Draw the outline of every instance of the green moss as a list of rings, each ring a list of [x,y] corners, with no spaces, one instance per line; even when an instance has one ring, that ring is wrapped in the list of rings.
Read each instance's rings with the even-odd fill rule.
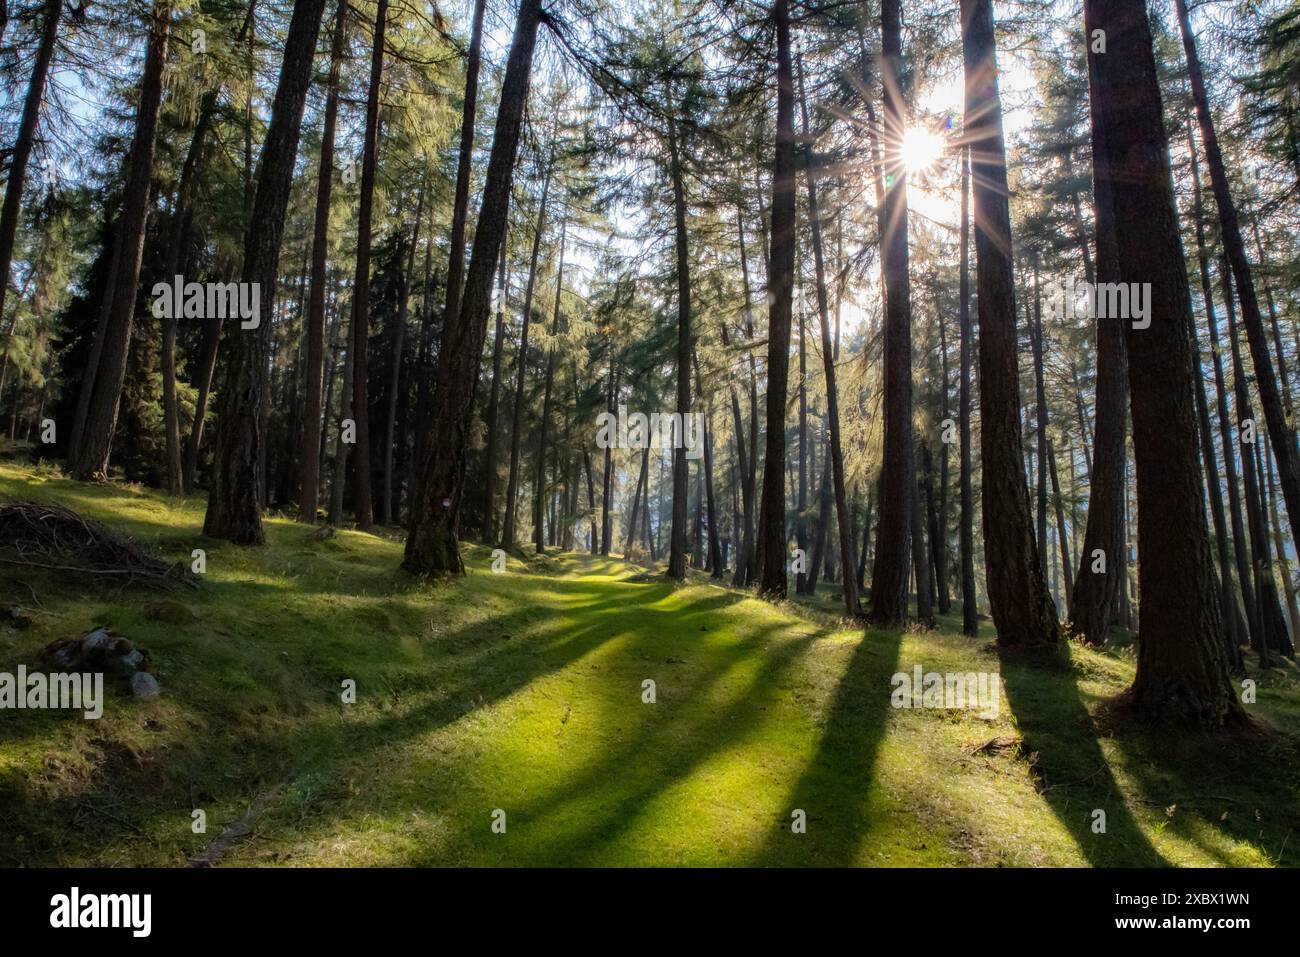
[[[0,672],[33,660],[42,645],[104,623],[149,649],[164,695],[145,703],[114,689],[99,722],[53,712],[0,712],[0,822],[15,839],[0,842],[0,864],[180,865],[253,809],[252,835],[234,844],[222,861],[236,864],[991,865],[1296,864],[1300,853],[1300,764],[1295,737],[1281,733],[1243,741],[1200,741],[1098,732],[1092,714],[1132,680],[1132,651],[1073,648],[1061,667],[999,661],[986,634],[966,640],[952,618],[934,632],[862,632],[837,621],[836,587],[777,607],[695,577],[679,587],[622,560],[565,553],[511,559],[504,574],[492,574],[490,550],[466,545],[464,581],[420,581],[400,572],[401,537],[343,531],[322,542],[300,524],[272,518],[263,548],[243,549],[201,538],[203,503],[119,487],[84,485],[0,463],[0,496],[62,503],[132,534],[173,561],[205,548],[208,570],[199,590],[165,594],[0,566],[0,593],[38,611],[29,630],[0,629]],[[890,677],[917,664],[929,671],[1002,671],[1005,699],[996,720],[967,711],[893,709]],[[1258,716],[1290,730],[1300,721],[1300,682],[1293,667],[1259,674]],[[207,834],[192,834],[191,811],[206,811]],[[1106,810],[1106,834],[1091,831],[1095,809]],[[791,832],[794,810],[805,813],[807,833]],[[355,705],[339,698],[348,678],[356,683]],[[506,834],[491,831],[496,808],[506,814]],[[655,704],[642,702],[645,680],[655,681]]]

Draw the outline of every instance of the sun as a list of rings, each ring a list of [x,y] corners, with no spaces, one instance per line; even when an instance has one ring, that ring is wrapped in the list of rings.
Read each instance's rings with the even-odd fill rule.
[[[904,132],[901,148],[901,159],[908,174],[919,174],[932,168],[943,156],[945,149],[945,141],[939,134],[925,127],[911,127]]]

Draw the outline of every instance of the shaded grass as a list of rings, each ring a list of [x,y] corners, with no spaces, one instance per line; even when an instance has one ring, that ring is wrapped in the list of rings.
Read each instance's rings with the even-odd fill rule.
[[[1279,733],[1253,743],[1176,741],[1099,731],[1091,715],[1133,677],[1132,649],[1072,649],[1060,662],[998,661],[988,628],[973,642],[948,618],[933,632],[862,632],[839,621],[834,585],[815,596],[774,606],[693,577],[677,586],[621,560],[565,553],[511,559],[505,574],[491,574],[488,549],[466,547],[467,580],[429,585],[401,574],[397,532],[316,540],[307,527],[272,518],[266,548],[242,549],[201,537],[203,503],[119,486],[83,485],[11,465],[0,465],[0,497],[61,503],[127,532],[173,561],[205,548],[208,569],[199,592],[163,594],[11,568],[0,569],[0,599],[38,608],[32,629],[0,631],[0,671],[12,671],[50,641],[106,624],[150,649],[164,696],[144,703],[115,688],[100,722],[56,712],[0,712],[0,864],[179,865],[198,855],[256,804],[250,833],[227,850],[224,863],[316,865],[726,865],[1008,865],[1295,864],[1300,830],[1300,764],[1294,737]],[[927,671],[1001,671],[1006,693],[999,714],[890,708],[891,675],[919,664]],[[1300,694],[1294,669],[1260,674],[1257,714],[1285,729],[1298,726]],[[196,807],[208,815],[205,835],[190,830]],[[339,700],[344,680],[356,681],[356,704]],[[1092,831],[1095,809],[1107,811],[1106,833]],[[994,738],[1017,740],[1014,748],[980,750]],[[805,814],[806,834],[791,830],[796,809]],[[505,813],[505,834],[490,827],[496,810]],[[655,702],[643,701],[645,681],[654,681]]]

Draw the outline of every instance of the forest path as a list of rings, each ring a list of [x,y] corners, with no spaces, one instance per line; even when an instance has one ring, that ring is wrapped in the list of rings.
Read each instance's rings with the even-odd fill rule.
[[[0,754],[0,820],[25,838],[0,852],[0,862],[184,865],[236,824],[237,839],[222,846],[221,865],[860,864],[865,865],[1267,863],[1283,848],[1293,862],[1300,790],[1294,755],[1273,748],[1265,775],[1250,754],[1189,752],[1157,770],[1168,743],[1097,737],[1088,712],[1132,680],[1131,652],[1073,649],[1071,665],[1054,668],[1000,661],[986,633],[972,642],[947,618],[932,632],[862,631],[837,620],[833,585],[812,600],[773,605],[694,576],[683,586],[620,559],[567,553],[517,560],[494,574],[489,549],[466,546],[467,579],[428,586],[399,573],[400,534],[341,533],[323,540],[288,520],[271,520],[265,549],[240,549],[200,537],[202,503],[120,487],[95,487],[0,464],[0,496],[63,503],[119,527],[177,560],[203,547],[208,568],[200,590],[170,596],[0,570],[0,588],[39,595],[42,608],[30,630],[0,630],[0,671],[11,671],[49,641],[102,622],[149,648],[164,696],[149,702],[112,692],[99,722],[50,713],[8,712]],[[924,672],[1002,674],[998,711],[893,708],[893,675]],[[1300,694],[1279,679],[1262,698],[1274,714],[1295,713]],[[1098,809],[1107,811],[1107,833],[1092,830]],[[193,811],[204,811],[206,833],[193,833]]]

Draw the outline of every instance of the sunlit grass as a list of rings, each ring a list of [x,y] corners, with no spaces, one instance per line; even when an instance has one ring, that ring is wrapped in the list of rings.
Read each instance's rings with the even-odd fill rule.
[[[0,864],[177,865],[198,854],[261,799],[248,836],[232,845],[222,863],[313,865],[611,865],[850,864],[877,865],[1294,864],[1300,820],[1300,774],[1293,737],[1205,744],[1097,734],[1089,713],[1132,680],[1132,651],[1072,648],[1068,667],[1000,664],[988,629],[972,642],[947,618],[936,633],[862,632],[839,623],[834,585],[816,597],[774,606],[697,578],[676,587],[616,558],[552,554],[544,564],[512,559],[505,574],[491,574],[488,549],[467,547],[468,579],[428,585],[399,572],[400,538],[345,531],[321,542],[298,523],[271,518],[266,548],[241,549],[201,537],[203,503],[118,487],[88,486],[0,464],[0,497],[60,502],[123,529],[178,562],[205,548],[209,570],[198,592],[157,593],[0,567],[3,600],[40,605],[32,629],[0,629],[0,670],[11,671],[52,640],[106,624],[150,649],[164,696],[144,703],[115,691],[98,723],[59,713],[0,712],[0,826],[15,839],[0,842]],[[920,663],[927,671],[1002,671],[1006,692],[996,721],[966,712],[891,709],[889,677]],[[1293,725],[1300,696],[1294,669],[1261,674],[1259,715]],[[158,620],[158,603],[175,603],[192,614]],[[358,682],[355,706],[338,700],[344,678]],[[207,811],[207,834],[190,831],[195,807]],[[1107,834],[1091,832],[1093,810],[1107,810]],[[1019,747],[981,751],[994,738],[1022,739]],[[807,833],[791,833],[794,810],[806,815]],[[492,813],[505,811],[506,833],[492,833]],[[642,702],[645,680],[655,681],[655,704]]]

